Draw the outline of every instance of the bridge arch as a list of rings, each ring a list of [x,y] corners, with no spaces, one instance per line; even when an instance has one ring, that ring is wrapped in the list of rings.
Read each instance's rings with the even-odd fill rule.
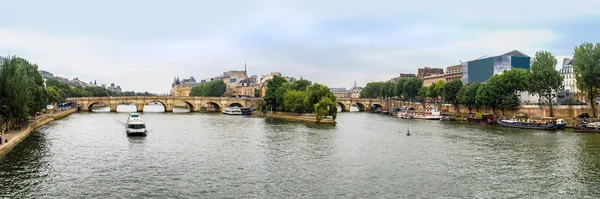
[[[237,102],[234,102],[230,104],[229,103],[228,107],[243,107],[243,105],[242,104]]]
[[[341,111],[344,112],[350,109],[347,109],[346,105],[341,102],[336,102],[338,106],[339,105],[341,107]]]
[[[360,112],[361,110],[361,112],[366,110],[366,105],[360,102],[356,102],[355,104],[358,108]]]
[[[90,112],[94,111],[93,110],[94,105],[103,104],[107,106],[109,106],[111,105],[105,102],[99,101],[95,101],[90,103],[87,106],[87,110]]]
[[[147,100],[149,101],[145,101],[143,107],[141,107],[142,112],[145,106],[151,104],[149,103],[157,104],[161,104],[163,106],[164,110],[164,112],[168,112],[166,111],[168,110],[166,102],[159,100]]]
[[[208,102],[204,102],[201,106],[200,104],[200,111],[207,112],[208,110],[209,109],[214,108],[214,111],[219,112],[217,111],[221,111],[221,107],[218,103],[211,101],[206,101]],[[207,105],[210,107],[205,107],[205,105]]]

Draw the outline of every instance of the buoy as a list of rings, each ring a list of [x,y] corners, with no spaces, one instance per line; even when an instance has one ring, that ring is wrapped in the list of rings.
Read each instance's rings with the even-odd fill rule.
[[[411,135],[408,128],[407,129],[407,136],[410,136]]]

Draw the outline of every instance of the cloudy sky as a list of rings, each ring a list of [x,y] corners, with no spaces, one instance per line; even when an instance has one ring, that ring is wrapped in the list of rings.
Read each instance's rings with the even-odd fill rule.
[[[156,0],[114,0],[92,1],[71,0],[35,1],[31,0],[13,1],[0,1],[0,55],[12,54],[25,58],[58,76],[121,85],[125,90],[146,91],[161,93],[168,92],[174,76],[185,77],[193,76],[199,79],[216,76],[227,70],[242,70],[246,60],[249,73],[260,75],[276,71],[288,76],[302,77],[334,87],[351,87],[355,80],[360,85],[370,81],[384,81],[403,73],[415,73],[418,67],[445,67],[486,55],[496,55],[517,49],[531,56],[538,50],[548,50],[560,59],[572,56],[573,48],[581,42],[600,42],[600,0],[559,1],[555,0],[508,0],[487,2],[474,0],[435,1],[373,0],[368,1],[316,0],[293,0],[217,1],[183,0],[160,1]]]

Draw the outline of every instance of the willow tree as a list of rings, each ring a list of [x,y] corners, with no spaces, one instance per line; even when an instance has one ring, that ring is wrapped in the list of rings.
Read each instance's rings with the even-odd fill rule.
[[[530,71],[531,69],[530,80],[528,86],[531,92],[539,95],[539,96],[547,99],[549,103],[550,115],[552,117],[554,116],[552,100],[556,97],[556,93],[562,89],[563,78],[560,74],[555,68],[557,61],[555,57],[550,53],[545,51],[541,51],[536,53],[534,60],[532,61]]]
[[[600,87],[600,43],[593,44],[591,43],[584,43],[579,46],[575,48],[574,52],[573,73],[574,73],[578,89],[584,93],[587,97],[588,101],[592,107],[593,117],[597,117],[597,112],[595,106],[595,102],[598,94],[597,92]]]

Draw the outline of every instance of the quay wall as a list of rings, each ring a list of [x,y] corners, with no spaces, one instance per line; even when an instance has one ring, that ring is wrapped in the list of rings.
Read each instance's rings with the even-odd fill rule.
[[[299,113],[283,112],[269,112],[263,113],[258,111],[254,113],[253,114],[253,115],[257,115],[263,117],[270,117],[297,121],[314,123],[325,124],[336,124],[336,121],[330,118],[324,118],[320,120],[320,121],[316,119],[316,115],[314,114]]]
[[[496,109],[496,115],[503,115],[513,117],[519,114],[524,114],[531,117],[549,117],[550,113],[549,106],[527,105],[523,105],[518,108],[513,110],[504,110],[504,115],[500,109]],[[554,117],[561,118],[574,118],[583,113],[588,113],[591,117],[592,113],[592,109],[591,106],[573,105],[574,106],[561,105],[553,106]],[[438,105],[438,108],[445,108],[448,112],[453,113],[468,114],[469,112],[466,107],[461,106],[458,112],[456,111],[455,107],[449,104],[445,104],[441,105]],[[479,112],[482,113],[488,113],[493,114],[492,108],[480,107]],[[478,110],[473,109],[471,114],[475,114]]]
[[[9,139],[8,143],[4,143],[5,141],[3,137],[2,143],[3,142],[0,146],[0,158],[2,157],[11,150],[23,140],[29,136],[33,132],[40,127],[49,123],[52,121],[64,118],[72,114],[73,113],[77,112],[77,108],[73,108],[62,112],[46,116],[43,116],[34,121],[29,122],[27,125],[21,127],[21,130],[18,132],[12,132],[13,136],[9,137],[7,136]]]

